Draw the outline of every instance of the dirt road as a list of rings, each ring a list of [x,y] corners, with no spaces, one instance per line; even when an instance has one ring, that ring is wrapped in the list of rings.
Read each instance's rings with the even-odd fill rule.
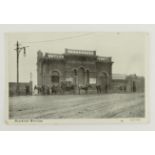
[[[46,96],[30,96],[10,97],[9,100],[10,114],[10,118],[25,119],[32,119],[36,118],[43,119],[68,118],[117,118],[140,117],[144,117],[145,112],[144,98],[144,94],[140,93],[134,94],[135,93],[131,94],[120,94],[88,95],[64,95]]]

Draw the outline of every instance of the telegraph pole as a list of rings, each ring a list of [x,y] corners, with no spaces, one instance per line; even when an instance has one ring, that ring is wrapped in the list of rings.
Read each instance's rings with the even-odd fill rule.
[[[26,48],[30,46],[26,46],[20,47],[19,41],[18,43],[18,40],[16,44],[16,48],[15,51],[16,49],[17,59],[17,87],[16,92],[18,96],[19,94],[19,55],[21,51],[23,51],[25,56],[26,52]]]
[[[17,46],[16,50],[17,54],[17,86],[18,88],[19,80],[19,45],[18,40],[16,46]]]

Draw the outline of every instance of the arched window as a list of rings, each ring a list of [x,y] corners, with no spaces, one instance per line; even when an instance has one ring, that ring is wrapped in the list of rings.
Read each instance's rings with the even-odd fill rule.
[[[49,74],[50,67],[48,63],[46,65],[46,74]]]
[[[85,71],[83,67],[81,67],[80,69],[79,67],[78,74],[78,81],[79,85],[85,85]]]
[[[78,70],[74,69],[74,76],[77,76],[77,71]]]
[[[53,70],[51,79],[52,83],[54,83],[58,84],[60,79],[60,77],[59,72],[55,71],[54,72]]]

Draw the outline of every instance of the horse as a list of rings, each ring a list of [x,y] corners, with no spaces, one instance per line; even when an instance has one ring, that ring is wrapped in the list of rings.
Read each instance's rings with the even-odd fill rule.
[[[57,94],[59,89],[59,87],[54,85],[51,87],[51,93],[53,94]]]
[[[88,93],[88,89],[93,87],[89,84],[88,84],[84,86],[80,86],[78,87],[79,91],[79,95],[80,93],[80,91],[82,90],[86,91],[85,92],[86,95]]]
[[[67,84],[67,82],[62,82],[61,85],[62,94],[64,94],[67,90],[68,92],[73,91],[71,92],[75,93],[75,87],[77,87],[73,84]]]
[[[96,85],[97,93],[100,94],[102,93],[102,91],[106,93],[108,93],[108,85],[107,84],[103,86],[99,85]]]

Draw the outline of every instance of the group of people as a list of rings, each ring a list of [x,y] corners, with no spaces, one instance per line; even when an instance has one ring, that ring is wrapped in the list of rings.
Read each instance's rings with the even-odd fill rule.
[[[77,91],[80,95],[80,93],[82,89],[85,93],[86,95],[91,87],[93,89],[93,86],[89,85],[91,84],[88,84],[84,86],[76,86],[72,84],[70,84],[68,85],[67,83],[63,82],[61,84],[49,86],[36,86],[35,84],[34,91],[34,95],[49,95],[62,94],[66,94],[64,93],[68,92],[72,94],[75,94],[76,93],[76,89]],[[108,91],[108,86],[106,85],[103,91],[103,87],[99,86],[101,85],[96,85],[94,88],[95,90],[96,88],[97,93],[100,94],[104,92],[105,93],[109,92]]]
[[[56,94],[60,92],[60,88],[61,87],[57,86],[54,85],[50,87],[48,86],[43,86],[45,85],[41,86],[36,86],[35,84],[34,91],[34,95],[47,95]]]
[[[120,86],[119,89],[121,92],[126,92],[127,89],[125,85],[124,86]]]
[[[41,86],[35,86],[34,89],[34,95],[45,95],[60,94],[64,94],[64,93],[69,91],[73,93],[75,93],[75,86],[73,85],[67,85],[67,84],[62,82],[61,84],[53,85],[51,87],[49,86],[43,86],[45,85]]]

